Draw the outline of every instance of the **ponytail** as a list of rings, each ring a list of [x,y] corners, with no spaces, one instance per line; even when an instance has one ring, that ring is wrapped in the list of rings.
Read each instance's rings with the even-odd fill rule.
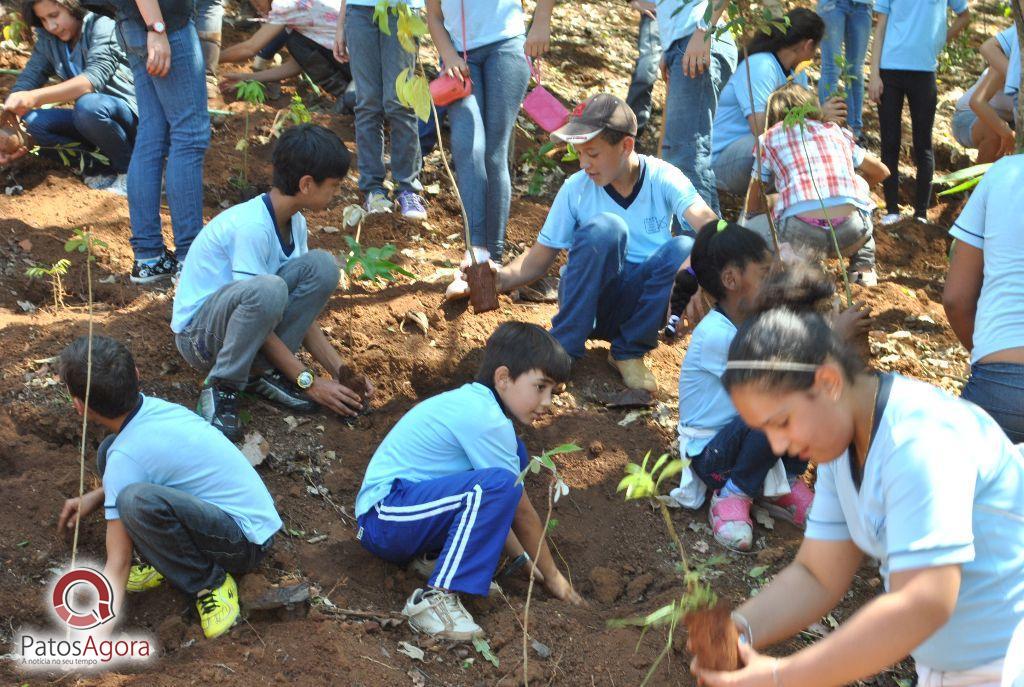
[[[813,11],[806,8],[797,7],[787,12],[785,16],[785,29],[772,24],[766,33],[759,32],[747,43],[747,56],[763,52],[770,52],[774,53],[784,48],[795,45],[806,40],[812,40],[816,44],[821,42],[825,32],[825,25],[820,16]]]

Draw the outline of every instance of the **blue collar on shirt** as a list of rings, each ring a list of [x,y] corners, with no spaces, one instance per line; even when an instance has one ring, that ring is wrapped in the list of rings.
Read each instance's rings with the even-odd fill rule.
[[[873,442],[889,399],[894,378],[893,374],[879,374],[879,386],[876,398],[869,443]],[[849,449],[850,460],[849,461],[852,479],[859,492],[863,477],[863,469],[857,465],[857,461],[855,457],[855,449],[852,442]]]
[[[286,243],[284,238],[278,226],[274,209],[268,193],[264,193],[262,197],[270,217],[273,226],[283,251],[286,256],[290,256],[294,248],[294,242]],[[291,238],[291,234],[289,230],[289,239]]]
[[[139,392],[136,403],[133,409],[125,418],[120,428],[119,432],[124,430],[132,419],[137,415],[141,408],[143,403],[143,395]]]
[[[63,52],[62,61],[68,73],[73,77],[78,75],[82,72],[77,66],[72,59],[70,49],[68,43],[62,41]]]
[[[770,53],[776,61],[780,69],[787,78],[792,77],[794,72],[794,69],[787,70],[780,60],[775,52]]]
[[[646,164],[642,156],[639,156],[640,172],[638,179],[628,197],[623,196],[610,184],[603,187],[606,192],[616,203],[624,209],[628,209],[632,203],[637,197],[644,183],[646,171]]]
[[[521,438],[516,433],[517,453],[520,463],[520,471],[524,471],[529,463],[529,455],[525,445]],[[504,414],[511,420],[512,416],[498,394],[496,390],[489,385],[484,385],[492,394],[496,402]]]

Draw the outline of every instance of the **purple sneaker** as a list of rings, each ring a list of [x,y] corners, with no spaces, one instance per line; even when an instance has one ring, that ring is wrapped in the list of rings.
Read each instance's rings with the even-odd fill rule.
[[[410,191],[403,191],[397,195],[396,205],[404,218],[414,220],[421,221],[426,219],[427,215],[423,199],[415,193]]]

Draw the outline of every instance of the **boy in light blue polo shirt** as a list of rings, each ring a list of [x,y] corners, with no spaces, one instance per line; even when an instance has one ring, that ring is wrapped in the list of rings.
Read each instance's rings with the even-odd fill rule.
[[[402,610],[413,629],[441,639],[468,640],[483,632],[463,606],[457,594],[487,595],[503,549],[532,556],[539,550],[533,573],[555,597],[578,604],[582,601],[554,564],[546,543],[542,543],[543,526],[517,477],[529,461],[524,444],[517,438],[513,420],[529,425],[549,407],[553,385],[567,379],[571,361],[559,344],[538,325],[506,321],[489,337],[476,381],[421,402],[400,419],[373,454],[356,501],[358,538],[366,549],[386,560],[403,565],[421,555],[420,568],[436,554],[427,589],[416,589]]]
[[[213,638],[227,631],[239,617],[237,589],[232,576],[250,571],[264,558],[282,524],[269,491],[245,457],[219,432],[194,413],[178,405],[140,394],[138,375],[132,355],[123,344],[106,336],[92,337],[92,374],[88,402],[88,419],[114,432],[101,443],[97,457],[103,486],[80,497],[66,500],[59,519],[59,530],[74,529],[75,520],[103,506],[107,522],[105,575],[114,590],[115,616],[123,601],[122,591],[141,591],[159,585],[164,578],[195,601],[205,636]],[[84,413],[89,337],[81,337],[68,346],[60,356],[60,374],[79,414]],[[148,564],[131,566],[133,547]]]

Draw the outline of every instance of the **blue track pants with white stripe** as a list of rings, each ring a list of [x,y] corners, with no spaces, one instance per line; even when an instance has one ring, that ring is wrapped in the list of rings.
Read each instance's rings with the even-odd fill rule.
[[[503,468],[488,468],[458,473],[418,483],[397,479],[390,494],[360,518],[361,542],[366,549],[385,560],[404,565],[419,554],[440,552],[436,568],[429,582],[431,587],[477,595],[487,595],[523,490],[522,484],[516,484],[517,475]]]

